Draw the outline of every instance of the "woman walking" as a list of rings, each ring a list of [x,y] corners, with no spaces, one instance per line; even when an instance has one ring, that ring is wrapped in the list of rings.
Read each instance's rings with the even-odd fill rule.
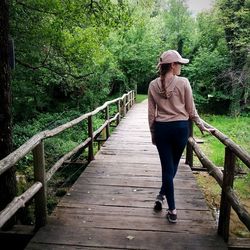
[[[174,223],[177,221],[177,213],[175,205],[173,180],[176,174],[179,162],[182,154],[187,143],[189,132],[189,119],[195,122],[201,131],[213,132],[205,127],[197,113],[193,99],[191,86],[187,78],[181,77],[179,76],[181,72],[181,66],[188,63],[190,60],[182,58],[180,54],[174,50],[168,50],[162,54],[158,65],[160,76],[150,83],[148,91],[148,118],[151,134],[152,142],[157,148],[161,162],[162,174],[162,185],[159,193],[156,198],[154,209],[158,211],[162,210],[162,204],[165,196],[168,204],[167,218],[169,222]]]

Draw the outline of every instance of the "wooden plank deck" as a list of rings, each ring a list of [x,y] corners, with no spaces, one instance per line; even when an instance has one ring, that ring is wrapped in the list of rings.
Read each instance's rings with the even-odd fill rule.
[[[153,211],[154,200],[159,190],[161,179],[160,163],[156,149],[151,143],[147,122],[147,101],[140,104],[136,104],[128,113],[96,156],[72,187],[68,195],[63,198],[49,220],[47,225],[39,230],[27,246],[27,250],[48,249],[87,249],[91,250],[110,249],[141,249],[155,250],[168,249],[172,250],[187,249],[193,250],[218,249],[227,249],[226,244],[216,234],[216,225],[211,213],[205,202],[203,196],[196,183],[190,168],[182,160],[175,181],[175,191],[178,214],[178,223],[173,225],[167,222],[165,209],[157,213]]]

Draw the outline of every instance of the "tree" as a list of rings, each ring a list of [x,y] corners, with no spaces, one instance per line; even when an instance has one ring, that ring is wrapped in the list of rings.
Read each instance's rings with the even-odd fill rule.
[[[123,81],[123,91],[126,90],[137,87],[139,93],[147,93],[148,84],[156,75],[156,68],[158,57],[162,51],[163,47],[162,45],[160,25],[161,21],[159,16],[153,15],[154,10],[153,1],[147,0],[149,1],[138,1],[137,5],[135,3],[131,5],[131,19],[132,25],[126,26],[119,32],[115,31],[111,34],[108,47],[116,61],[118,66],[119,74],[117,74],[117,85]]]
[[[9,42],[8,44],[9,36],[9,4],[7,0],[0,2],[0,160],[12,152],[12,126],[11,103],[10,73],[9,58]],[[16,196],[16,187],[15,168],[13,167],[0,176],[0,211]],[[10,220],[6,225],[7,229],[13,224],[13,220]]]
[[[250,37],[249,24],[250,26],[249,11],[250,9],[249,2],[244,0],[219,0],[218,5],[220,10],[220,14],[221,22],[223,26],[225,33],[225,37],[230,54],[231,60],[231,67],[228,71],[226,76],[230,79],[231,83],[231,92],[232,100],[230,108],[231,114],[236,115],[240,113],[242,109],[243,109],[247,106],[247,102],[250,85],[249,81],[249,77],[245,69],[249,67],[249,51]]]
[[[167,44],[168,44],[170,48],[178,50],[180,54],[184,54],[190,51],[193,36],[195,31],[194,26],[194,21],[189,11],[185,0],[168,0],[167,3],[166,8],[164,12],[164,17],[165,29],[162,31],[165,35],[165,40]]]
[[[121,28],[130,26],[130,17],[127,6],[126,0],[119,4],[117,1],[105,0],[101,1],[81,0],[63,1],[31,0],[29,1],[12,1],[11,22],[11,33],[15,39],[16,43],[17,64],[12,83],[13,89],[13,95],[15,99],[13,106],[16,121],[19,121],[34,118],[42,112],[59,112],[63,109],[69,109],[79,104],[82,112],[86,112],[103,101],[109,93],[110,87],[113,76],[114,61],[113,56],[109,51],[106,46],[109,35],[114,29],[120,30]],[[21,112],[24,108],[27,112]]]
[[[223,73],[230,67],[230,57],[226,43],[223,27],[221,26],[217,10],[213,8],[213,10],[200,13],[196,18],[196,42],[190,58],[192,62],[185,69],[193,88],[197,106],[207,112],[227,113],[228,109],[228,105],[231,101],[230,95],[228,95],[228,82]]]

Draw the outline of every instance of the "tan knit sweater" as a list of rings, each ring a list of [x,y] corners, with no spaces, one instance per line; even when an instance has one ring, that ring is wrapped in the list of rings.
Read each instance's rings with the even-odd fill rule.
[[[157,78],[150,83],[148,90],[148,120],[151,133],[154,133],[154,121],[161,121],[165,122],[185,120],[192,119],[200,129],[203,130],[204,126],[196,110],[195,105],[193,99],[192,90],[189,82],[187,78],[182,77],[174,76],[174,80],[166,87],[165,92],[162,88],[160,78]]]

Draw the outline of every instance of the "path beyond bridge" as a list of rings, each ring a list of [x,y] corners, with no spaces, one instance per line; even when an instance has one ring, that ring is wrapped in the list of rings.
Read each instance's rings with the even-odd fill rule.
[[[166,202],[163,211],[157,213],[153,210],[154,200],[161,184],[161,168],[156,148],[152,145],[147,122],[147,101],[134,105],[121,122],[86,169],[58,205],[53,214],[49,217],[48,224],[40,229],[32,239],[26,248],[28,250],[44,249],[48,250],[71,249],[105,250],[111,249],[176,250],[188,249],[192,250],[219,249],[227,249],[226,244],[217,234],[216,223],[205,201],[202,193],[198,187],[192,172],[188,165],[184,164],[184,159],[181,160],[178,173],[175,179],[175,193],[178,216],[178,224],[169,224],[166,218]]]

